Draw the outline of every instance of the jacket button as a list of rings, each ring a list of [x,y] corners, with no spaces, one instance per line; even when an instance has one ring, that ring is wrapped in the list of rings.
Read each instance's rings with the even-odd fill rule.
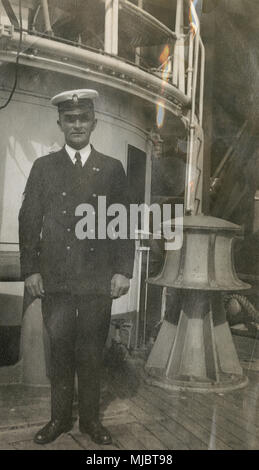
[[[93,197],[97,197],[97,194],[93,193],[92,195]]]
[[[93,252],[94,250],[93,246],[92,248],[91,246],[90,251]]]
[[[69,246],[66,247],[68,251],[72,248]]]
[[[67,232],[71,232],[71,228],[67,228]]]
[[[68,193],[64,192],[63,191],[62,196],[66,196],[67,194]]]
[[[68,211],[64,210],[63,209],[62,214],[66,215],[64,214],[67,214],[67,212]]]

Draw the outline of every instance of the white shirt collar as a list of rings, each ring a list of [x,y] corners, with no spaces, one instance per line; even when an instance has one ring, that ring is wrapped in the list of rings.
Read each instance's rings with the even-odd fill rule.
[[[91,152],[91,147],[90,142],[87,146],[79,150],[79,151],[74,149],[67,144],[65,145],[65,149],[74,165],[76,161],[75,156],[75,155],[77,151],[79,152],[81,156],[82,164],[84,166]]]

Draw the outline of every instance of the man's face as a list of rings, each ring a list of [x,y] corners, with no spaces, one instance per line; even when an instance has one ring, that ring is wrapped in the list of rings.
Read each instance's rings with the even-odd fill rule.
[[[89,143],[91,133],[95,129],[97,121],[95,118],[94,109],[90,106],[83,109],[77,108],[72,110],[66,111],[62,111],[59,116],[58,124],[61,130],[64,134],[65,140],[68,145],[77,150],[79,150],[84,147]]]

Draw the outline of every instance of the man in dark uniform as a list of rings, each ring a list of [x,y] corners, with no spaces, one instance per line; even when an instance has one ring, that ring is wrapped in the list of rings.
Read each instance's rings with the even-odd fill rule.
[[[78,378],[79,427],[82,433],[88,433],[97,444],[111,444],[111,437],[108,431],[99,421],[100,377],[103,351],[109,328],[112,298],[118,298],[129,290],[129,280],[132,274],[134,254],[134,242],[127,239],[98,237],[98,224],[90,230],[94,233],[86,238],[78,237],[75,229],[78,222],[77,209],[81,204],[90,204],[97,216],[99,196],[106,197],[107,206],[118,203],[129,207],[126,176],[120,161],[97,152],[89,142],[90,136],[96,125],[93,100],[99,94],[93,90],[74,90],[59,94],[52,99],[52,104],[58,106],[59,116],[58,124],[64,135],[66,144],[60,151],[39,158],[34,163],[25,188],[24,199],[19,216],[19,228],[22,276],[25,282],[25,286],[31,296],[42,298],[42,308],[43,320],[50,339],[51,367],[50,375],[51,385],[51,421],[37,433],[34,439],[36,443],[43,444],[53,441],[62,433],[72,429],[72,410],[75,372]]]

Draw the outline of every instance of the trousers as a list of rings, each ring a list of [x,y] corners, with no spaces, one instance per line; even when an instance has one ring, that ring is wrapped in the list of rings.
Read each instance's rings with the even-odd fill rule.
[[[42,307],[43,321],[49,337],[50,347],[50,370],[51,392],[51,419],[57,419],[63,422],[69,422],[72,418],[72,409],[74,393],[74,381],[76,373],[78,380],[78,407],[80,423],[85,424],[90,421],[98,419],[99,415],[100,393],[100,378],[104,346],[108,335],[111,313],[111,307],[112,301],[110,297],[102,295],[73,295],[65,293],[57,293],[53,294],[46,294],[42,301]]]

